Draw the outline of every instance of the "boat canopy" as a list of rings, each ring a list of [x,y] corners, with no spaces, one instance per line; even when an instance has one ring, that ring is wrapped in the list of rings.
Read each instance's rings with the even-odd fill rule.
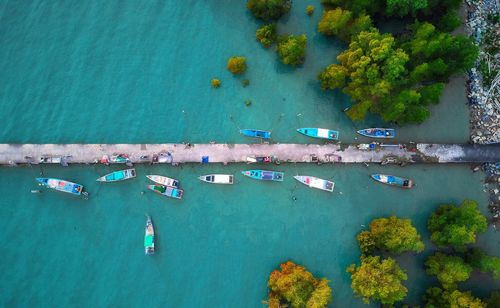
[[[328,129],[318,128],[317,133],[318,137],[325,138],[330,138],[329,133],[330,131]]]
[[[154,236],[152,235],[146,235],[144,239],[144,245],[145,247],[149,247],[153,246],[154,240]]]

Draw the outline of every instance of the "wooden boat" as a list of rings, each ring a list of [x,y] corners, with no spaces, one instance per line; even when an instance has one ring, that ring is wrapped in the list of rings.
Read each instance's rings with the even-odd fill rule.
[[[283,172],[272,171],[262,170],[248,170],[246,171],[242,171],[242,174],[251,178],[259,180],[272,181],[283,181],[284,176]]]
[[[81,195],[83,190],[83,186],[80,184],[75,183],[59,179],[53,178],[36,178],[36,179],[40,184],[49,188],[52,189],[63,192],[72,194],[77,196]]]
[[[199,176],[200,180],[208,183],[219,184],[233,184],[233,175],[221,174],[208,174],[210,175],[205,175]]]
[[[371,178],[379,182],[393,186],[394,186],[402,188],[408,188],[406,189],[412,188],[412,181],[408,179],[395,176],[391,175],[379,174],[373,174],[372,173]]]
[[[134,168],[130,169],[127,169],[113,172],[103,176],[97,179],[97,181],[102,182],[112,182],[121,181],[129,179],[136,177],[136,172]]]
[[[178,199],[182,199],[183,195],[183,190],[173,187],[166,186],[162,185],[147,185],[147,188],[152,191],[159,194],[164,196]]]
[[[279,164],[279,159],[275,156],[247,156],[247,159],[246,157],[247,164],[254,163],[275,163]]]
[[[250,137],[266,139],[270,139],[271,137],[271,132],[267,131],[251,129],[241,129],[240,132],[243,135]]]
[[[147,220],[145,228],[144,246],[146,255],[150,255],[154,254],[154,227],[150,216],[147,216]]]
[[[305,135],[310,137],[323,139],[334,140],[338,140],[339,136],[339,132],[334,130],[327,129],[321,128],[301,128],[297,129],[297,133],[298,132]]]
[[[312,188],[314,188],[326,191],[333,192],[334,188],[334,182],[314,177],[310,176],[304,176],[298,175],[293,177],[295,178],[295,179],[304,184]]]
[[[178,188],[180,187],[180,183],[178,180],[171,178],[163,176],[157,175],[146,175],[147,178],[154,182],[165,186],[169,186],[173,187]]]
[[[395,131],[394,129],[386,128],[368,128],[366,129],[358,130],[357,133],[364,136],[374,138],[394,138],[395,136]]]

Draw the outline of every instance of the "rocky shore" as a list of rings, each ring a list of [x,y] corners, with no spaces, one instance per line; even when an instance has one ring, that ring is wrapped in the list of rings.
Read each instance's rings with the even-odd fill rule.
[[[470,120],[470,139],[471,143],[487,144],[500,142],[500,55],[499,51],[500,37],[500,24],[499,20],[500,0],[466,0],[467,14],[465,28],[467,33],[472,36],[480,48],[480,55],[475,66],[468,72],[467,89],[471,115]],[[481,166],[486,174],[485,191],[489,191],[489,209],[492,214],[492,223],[496,230],[500,229],[500,163],[492,163]]]

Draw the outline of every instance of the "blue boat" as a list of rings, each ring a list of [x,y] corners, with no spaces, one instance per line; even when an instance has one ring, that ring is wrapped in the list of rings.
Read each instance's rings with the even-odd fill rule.
[[[267,131],[251,129],[241,129],[240,132],[243,135],[250,137],[266,139],[270,139],[271,137],[271,132]]]
[[[310,137],[323,139],[334,140],[338,140],[339,136],[339,132],[334,130],[327,129],[321,128],[301,128],[297,129],[297,133],[298,132],[305,135]]]
[[[177,199],[182,199],[183,195],[183,190],[178,188],[161,185],[147,185],[147,188],[152,191],[161,195]]]
[[[67,181],[59,179],[53,178],[36,178],[37,181],[42,185],[55,190],[76,195],[78,196],[82,194],[83,189],[82,185]]]
[[[259,180],[272,181],[283,181],[284,176],[283,172],[272,171],[262,170],[248,170],[246,171],[242,171],[242,174],[251,178]]]
[[[379,182],[393,186],[394,186],[407,189],[412,188],[412,181],[408,179],[395,176],[391,175],[379,174],[373,174],[372,173],[371,178]]]
[[[364,136],[374,138],[394,138],[395,136],[395,131],[394,129],[386,128],[368,128],[366,129],[358,130],[357,133]]]
[[[121,181],[136,177],[136,172],[134,168],[130,169],[127,169],[113,172],[103,176],[97,179],[97,181],[102,182],[114,182]]]

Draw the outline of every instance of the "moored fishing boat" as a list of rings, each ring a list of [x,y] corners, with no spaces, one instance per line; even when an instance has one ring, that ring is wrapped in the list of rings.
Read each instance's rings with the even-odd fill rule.
[[[327,129],[321,128],[301,128],[297,129],[297,133],[298,132],[305,135],[310,137],[323,139],[334,140],[338,140],[339,136],[339,132],[334,130]]]
[[[103,176],[97,179],[97,181],[102,182],[112,182],[121,181],[129,179],[136,177],[136,172],[134,168],[130,169],[128,169],[116,171]]]
[[[180,187],[180,183],[178,180],[164,176],[156,175],[146,175],[147,178],[154,182],[165,186],[169,186],[173,187],[178,188]]]
[[[240,132],[243,135],[250,137],[266,139],[270,139],[271,137],[271,133],[270,131],[266,131],[253,129],[241,129]]]
[[[144,246],[146,255],[150,255],[154,254],[154,247],[155,249],[154,242],[154,227],[150,216],[147,216],[147,220],[145,228]]]
[[[208,174],[210,175],[205,175],[199,176],[200,180],[208,183],[219,184],[233,184],[233,175],[223,174]]]
[[[76,195],[78,196],[82,194],[83,189],[83,185],[63,180],[54,178],[36,178],[37,181],[42,185],[55,190]]]
[[[391,175],[379,174],[373,174],[372,173],[371,178],[379,182],[393,186],[399,187],[402,188],[408,188],[406,189],[412,188],[413,184],[411,180],[404,178]]]
[[[159,194],[164,196],[178,199],[182,199],[183,195],[183,190],[173,187],[166,186],[162,185],[147,185],[147,188],[152,191]]]
[[[248,170],[246,171],[242,171],[242,174],[251,178],[259,180],[272,181],[283,181],[284,176],[283,172],[272,171],[264,170]]]
[[[304,176],[298,175],[293,177],[295,178],[295,179],[304,184],[312,188],[314,188],[326,191],[333,192],[334,188],[334,182],[314,177],[310,176]]]
[[[357,131],[358,134],[368,137],[375,138],[394,138],[395,136],[395,129],[385,128],[369,128],[365,129],[362,129]]]

